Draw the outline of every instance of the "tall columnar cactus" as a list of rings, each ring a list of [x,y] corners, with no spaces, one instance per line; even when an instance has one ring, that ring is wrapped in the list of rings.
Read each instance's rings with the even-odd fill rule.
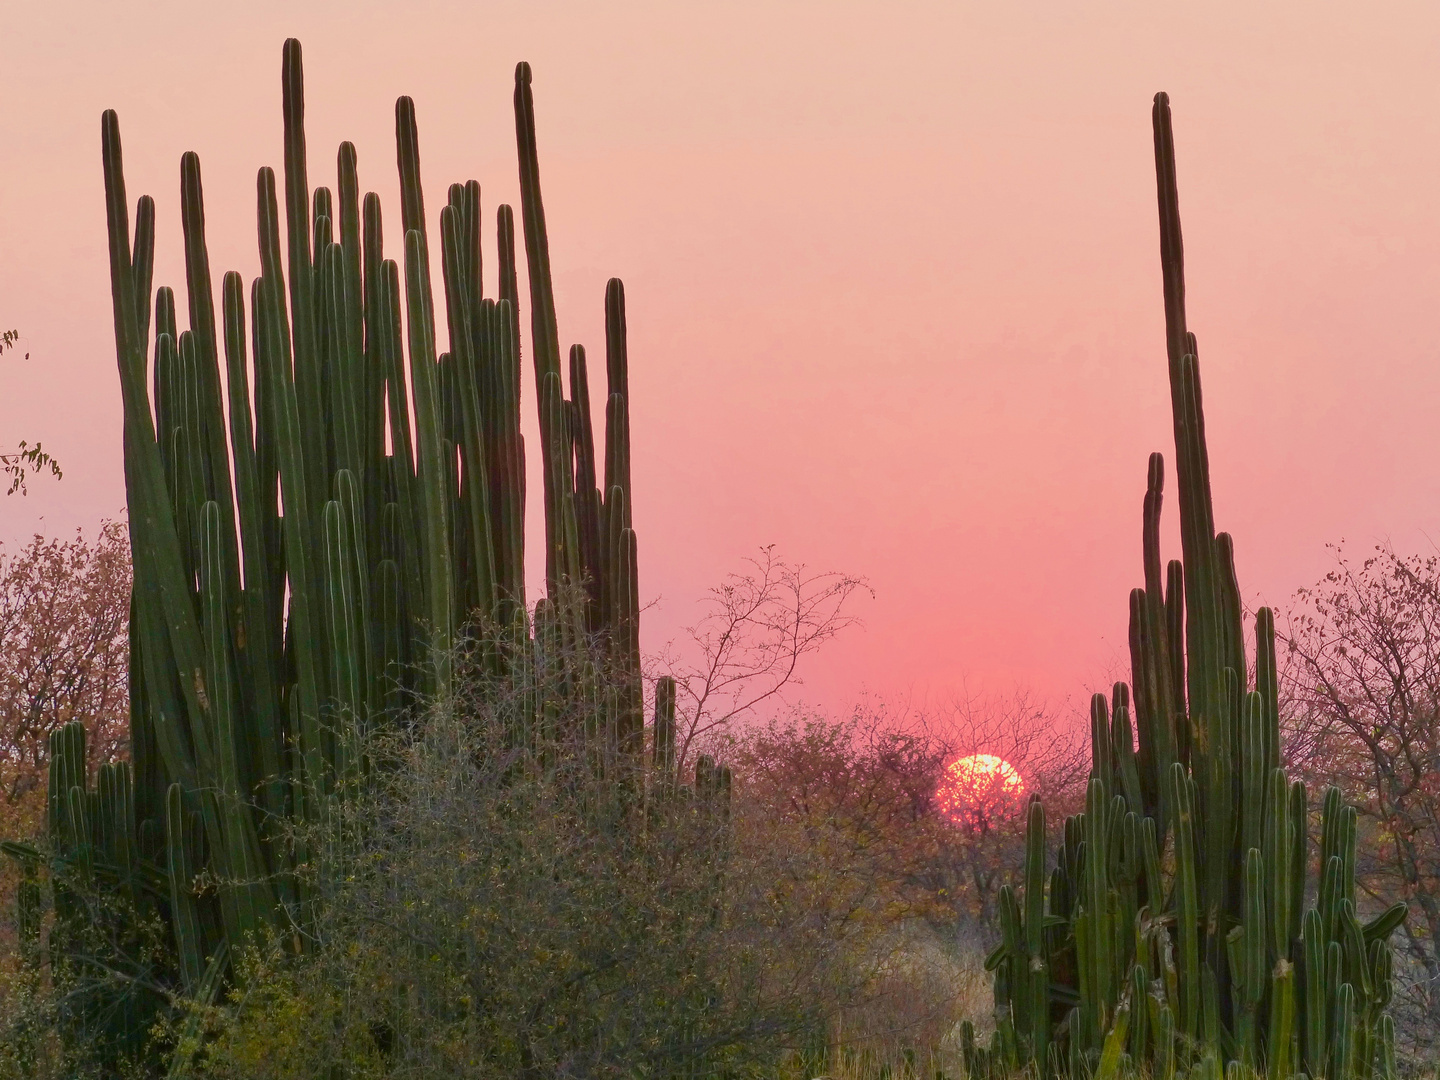
[[[1165,472],[1161,454],[1151,455],[1142,522],[1144,586],[1130,593],[1131,682],[1092,699],[1092,766],[1084,812],[1069,820],[1045,896],[1045,816],[1037,801],[1030,806],[1023,896],[1001,895],[1003,942],[988,959],[995,974],[996,1030],[989,1050],[965,1044],[974,1075],[1028,1066],[1044,1077],[1119,1076],[1130,1065],[1155,1078],[1266,1074],[1272,1079],[1357,1080],[1394,1075],[1393,1026],[1384,1012],[1390,1000],[1392,954],[1386,939],[1406,917],[1403,903],[1361,924],[1355,898],[1355,812],[1332,787],[1324,796],[1315,905],[1305,907],[1309,861],[1306,788],[1288,780],[1281,765],[1274,617],[1263,607],[1254,618],[1253,682],[1250,676],[1232,539],[1215,531],[1196,342],[1186,323],[1183,259],[1169,102],[1161,93],[1153,108],[1163,284],[1183,559],[1162,564],[1159,539]]]
[[[51,834],[58,863],[117,890],[163,918],[184,992],[215,987],[214,966],[261,933],[304,947],[306,923],[326,874],[326,855],[283,842],[288,822],[317,823],[365,772],[366,726],[391,722],[409,699],[448,692],[456,652],[478,651],[476,662],[533,688],[515,725],[517,745],[539,745],[560,716],[583,725],[619,788],[633,789],[644,764],[636,555],[630,461],[625,295],[618,279],[604,293],[607,380],[603,463],[595,452],[585,349],[575,345],[562,369],[539,175],[530,66],[517,66],[514,97],[544,495],[546,596],[528,609],[524,558],[525,446],[520,431],[522,373],[514,214],[498,206],[492,296],[483,289],[480,184],[452,184],[437,229],[443,280],[433,283],[414,102],[400,97],[395,116],[404,242],[400,262],[385,257],[380,199],[361,192],[355,146],[339,145],[335,191],[309,183],[300,42],[290,39],[283,48],[284,171],[257,173],[257,235],[261,271],[248,288],[237,273],[223,275],[217,313],[207,249],[200,160],[186,153],[180,169],[188,328],[181,330],[174,292],[151,288],[156,214],[147,195],[129,218],[117,115],[105,112],[101,127],[115,333],[124,412],[124,463],[135,572],[131,635],[131,765],[102,769],[98,790],[87,783],[81,730],[69,726],[52,740]],[[673,770],[673,685],[662,691],[655,768]],[[707,765],[701,787],[722,795],[729,777]],[[446,352],[436,328],[436,292],[444,296]],[[10,845],[33,868],[37,853]]]

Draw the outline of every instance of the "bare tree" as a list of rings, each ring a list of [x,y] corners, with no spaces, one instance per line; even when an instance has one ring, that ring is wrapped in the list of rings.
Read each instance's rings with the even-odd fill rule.
[[[128,612],[131,583],[130,552],[124,523],[108,522],[92,540],[78,530],[74,540],[64,541],[37,536],[18,552],[7,552],[0,544],[0,803],[11,809],[42,788],[50,732],[71,719],[83,722],[87,730],[92,766],[124,755],[128,714]]]
[[[1336,546],[1334,567],[1314,588],[1301,590],[1290,618],[1285,679],[1289,764],[1318,790],[1334,782],[1360,811],[1362,823],[1358,846],[1357,885],[1376,908],[1404,899],[1412,914],[1398,937],[1413,977],[1398,1010],[1419,1050],[1433,1050],[1440,1035],[1440,557],[1400,556],[1388,546],[1379,546],[1358,567]]]
[[[677,755],[683,765],[695,741],[718,733],[765,704],[778,702],[786,689],[801,685],[800,662],[858,621],[847,606],[858,591],[874,596],[865,579],[836,571],[816,572],[777,556],[772,544],[746,560],[748,570],[730,574],[708,593],[702,618],[686,630],[691,645],[680,652],[669,650],[663,660],[667,673],[675,677],[677,689]]]

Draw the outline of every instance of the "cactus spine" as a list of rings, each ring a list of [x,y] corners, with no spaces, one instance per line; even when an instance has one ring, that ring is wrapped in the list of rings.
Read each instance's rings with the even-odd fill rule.
[[[995,972],[998,1031],[1015,1030],[1019,1064],[1044,1077],[1116,1076],[1128,1063],[1156,1076],[1353,1078],[1394,1075],[1393,1023],[1387,1018],[1393,957],[1386,939],[1406,917],[1401,903],[1362,927],[1355,909],[1355,813],[1332,787],[1324,796],[1317,902],[1306,910],[1307,792],[1281,768],[1274,617],[1266,608],[1255,615],[1254,683],[1250,685],[1232,539],[1214,526],[1196,339],[1188,328],[1169,98],[1159,94],[1153,110],[1163,289],[1183,558],[1162,570],[1159,524],[1164,491],[1164,459],[1151,455],[1142,521],[1144,585],[1130,593],[1131,683],[1091,702],[1092,766],[1084,812],[1067,821],[1046,903],[1036,887],[1044,878],[1044,814],[1032,803],[1027,824],[1025,914],[1002,896],[1003,942],[986,962]],[[986,1075],[996,1058],[967,1050],[974,1075]],[[1045,983],[1043,991],[1026,983],[1033,972]]]

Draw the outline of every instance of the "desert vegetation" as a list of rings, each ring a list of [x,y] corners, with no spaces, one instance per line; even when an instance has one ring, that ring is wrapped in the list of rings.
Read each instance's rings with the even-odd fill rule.
[[[300,43],[283,50],[284,170],[257,174],[258,278],[225,273],[215,305],[199,159],[181,160],[186,330],[173,289],[155,284],[156,205],[127,199],[117,115],[100,125],[129,515],[91,540],[36,540],[0,561],[0,804],[5,845],[0,1077],[886,1077],[1392,1080],[1431,1066],[1440,1028],[1440,830],[1436,826],[1440,564],[1383,550],[1358,568],[1346,561],[1285,613],[1243,610],[1232,539],[1214,521],[1196,339],[1188,328],[1171,107],[1157,95],[1153,115],[1181,559],[1161,559],[1165,459],[1152,454],[1141,512],[1144,585],[1130,594],[1130,671],[1080,717],[1017,693],[920,713],[868,703],[839,718],[785,704],[806,659],[852,624],[861,577],[808,570],[767,549],[714,589],[687,642],[655,657],[641,653],[624,286],[605,289],[604,410],[592,416],[587,351],[559,347],[529,65],[516,67],[514,101],[522,203],[494,211],[496,261],[486,295],[479,182],[453,183],[439,215],[436,288],[413,101],[395,104],[404,257],[385,258],[379,197],[361,193],[357,148],[338,147],[336,191],[309,185]],[[526,594],[524,384],[539,416],[545,594]],[[526,337],[518,289],[522,246],[529,283]]]

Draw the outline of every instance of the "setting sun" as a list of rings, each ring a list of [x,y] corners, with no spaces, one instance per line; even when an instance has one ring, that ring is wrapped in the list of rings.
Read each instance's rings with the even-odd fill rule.
[[[937,803],[944,816],[957,823],[967,822],[1019,797],[1024,792],[1024,783],[1018,771],[1008,762],[996,755],[982,753],[958,757],[946,765],[937,793]]]

